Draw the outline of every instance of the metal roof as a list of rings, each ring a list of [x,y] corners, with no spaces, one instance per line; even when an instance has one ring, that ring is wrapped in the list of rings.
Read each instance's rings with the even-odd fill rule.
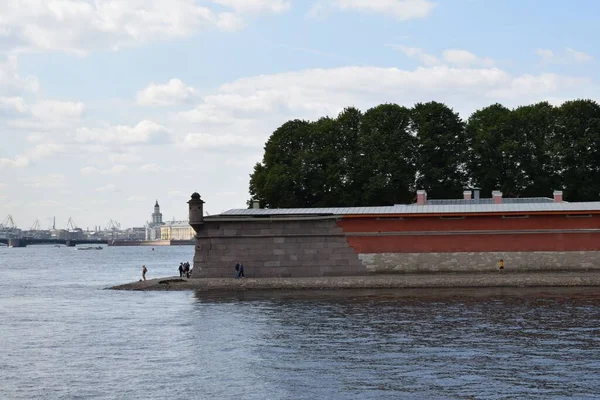
[[[279,216],[311,216],[328,215],[393,214],[458,214],[481,213],[516,213],[539,212],[573,212],[600,211],[600,202],[585,202],[569,203],[565,202],[559,203],[538,202],[536,203],[513,203],[491,204],[447,204],[405,205],[362,207],[300,208],[264,209],[232,209],[215,216],[254,216],[258,217]]]
[[[481,198],[479,199],[473,199],[469,200],[463,199],[428,199],[427,202],[428,205],[436,205],[459,204],[494,204],[494,198]],[[529,197],[527,198],[503,198],[502,202],[507,204],[522,203],[552,203],[555,201],[553,199],[545,197]]]

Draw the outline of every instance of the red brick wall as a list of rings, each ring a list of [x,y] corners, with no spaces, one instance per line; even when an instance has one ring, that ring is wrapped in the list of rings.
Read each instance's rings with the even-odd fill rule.
[[[532,215],[527,218],[503,218],[499,216],[482,216],[466,217],[462,219],[443,219],[439,217],[407,217],[403,219],[376,219],[376,217],[360,218],[345,218],[338,223],[347,232],[377,232],[420,231],[491,230],[572,229],[600,229],[600,215],[593,215],[589,217],[568,217],[564,215]]]
[[[567,233],[519,233],[491,234],[481,233],[436,235],[435,232],[480,231],[566,230],[593,229],[600,229],[600,216],[584,217],[567,217],[563,215],[535,215],[528,218],[503,218],[499,216],[477,216],[460,219],[442,219],[438,217],[407,217],[403,219],[377,219],[373,217],[344,219],[338,222],[347,235],[348,242],[357,253],[369,253],[488,252],[498,251],[517,252],[542,251],[585,251],[600,250],[600,233],[587,232]],[[385,235],[386,232],[418,232],[426,234],[404,235]],[[384,235],[377,235],[380,231]],[[365,237],[359,233],[366,233]]]
[[[600,250],[600,233],[562,233],[560,234],[528,234],[492,235],[488,234],[480,235],[437,235],[415,236],[348,236],[347,240],[357,253],[421,253],[432,252],[436,253],[455,252],[491,252],[495,251],[518,252],[541,251],[585,251]]]

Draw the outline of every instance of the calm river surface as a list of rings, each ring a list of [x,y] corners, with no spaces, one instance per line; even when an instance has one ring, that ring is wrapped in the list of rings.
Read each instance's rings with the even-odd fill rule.
[[[205,294],[190,292],[127,292],[104,290],[108,286],[140,279],[142,263],[148,265],[148,278],[175,275],[180,261],[192,261],[194,247],[108,247],[103,250],[80,251],[67,247],[34,246],[23,249],[0,248],[0,399],[529,399],[600,398],[600,290],[591,288],[563,290],[537,289],[368,291]]]

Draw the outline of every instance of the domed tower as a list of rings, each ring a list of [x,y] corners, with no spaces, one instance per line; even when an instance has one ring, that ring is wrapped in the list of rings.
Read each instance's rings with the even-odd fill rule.
[[[162,225],[163,221],[162,220],[162,213],[160,213],[160,207],[157,200],[156,201],[154,208],[154,212],[152,215],[152,224],[155,225]]]

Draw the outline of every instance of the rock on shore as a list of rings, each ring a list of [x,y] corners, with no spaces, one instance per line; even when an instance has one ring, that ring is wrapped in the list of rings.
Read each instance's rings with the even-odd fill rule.
[[[419,274],[378,275],[362,276],[340,277],[286,278],[212,278],[188,279],[177,277],[169,277],[136,282],[115,286],[110,289],[118,290],[151,291],[192,290],[201,291],[279,290],[342,289],[381,289],[404,288],[447,288],[490,287],[558,287],[581,286],[600,286],[600,270],[589,272],[519,272],[487,273],[453,273]]]

